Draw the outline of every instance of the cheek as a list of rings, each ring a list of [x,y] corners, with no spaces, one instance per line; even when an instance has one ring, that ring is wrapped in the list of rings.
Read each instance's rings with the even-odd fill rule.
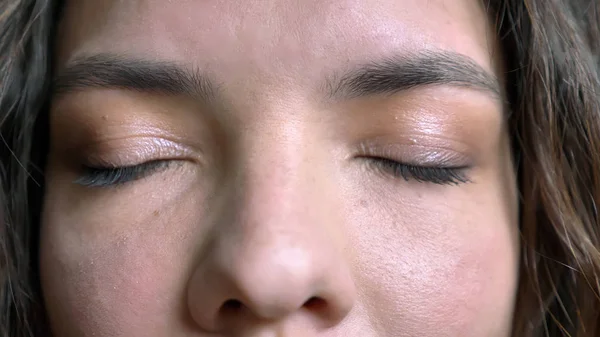
[[[106,249],[98,250],[91,247],[83,247],[67,249],[54,249],[49,247],[69,246],[53,234],[47,234],[48,242],[42,244],[42,258],[41,263],[42,283],[48,311],[52,325],[57,335],[86,335],[93,331],[108,336],[126,331],[138,331],[141,327],[139,317],[153,317],[152,312],[158,312],[160,306],[169,305],[161,302],[161,294],[165,293],[164,285],[169,285],[168,269],[158,272],[162,266],[156,253],[148,249],[148,244],[128,241],[109,243]]]
[[[433,197],[428,194],[421,198],[412,195],[408,197],[401,192],[395,198],[401,202],[384,202],[362,203],[362,207],[354,207],[348,221],[355,224],[356,231],[353,235],[356,242],[357,272],[363,297],[368,304],[370,313],[390,335],[398,335],[398,331],[410,336],[509,336],[516,288],[518,257],[516,222],[512,209],[503,207],[503,201],[485,193],[472,193],[478,198],[443,194]]]
[[[158,314],[172,312],[173,305],[165,295],[175,295],[181,291],[176,280],[169,277],[176,274],[172,266],[164,262],[173,259],[161,249],[152,239],[134,238],[120,238],[104,241],[104,248],[96,248],[96,243],[89,241],[87,245],[76,246],[71,242],[66,242],[64,233],[60,236],[47,231],[41,247],[41,262],[42,284],[47,307],[52,325],[59,336],[72,334],[86,336],[91,332],[109,336],[128,331],[135,335],[144,331],[142,318],[146,320],[156,318]],[[145,322],[155,326],[158,322]]]
[[[125,335],[132,336],[169,335],[171,321],[187,321],[185,302],[186,282],[189,271],[185,268],[194,262],[188,260],[194,256],[192,238],[198,233],[192,233],[183,226],[189,224],[191,218],[200,219],[202,211],[184,200],[198,200],[199,196],[183,193],[176,204],[162,201],[164,205],[159,207],[146,197],[143,209],[134,201],[116,200],[93,207],[88,207],[86,212],[68,207],[71,203],[59,195],[68,195],[67,191],[53,191],[52,198],[47,198],[41,235],[40,258],[41,284],[50,321],[56,336],[108,336]],[[107,215],[103,217],[94,216],[100,208]],[[119,209],[138,210],[138,212],[123,212]]]

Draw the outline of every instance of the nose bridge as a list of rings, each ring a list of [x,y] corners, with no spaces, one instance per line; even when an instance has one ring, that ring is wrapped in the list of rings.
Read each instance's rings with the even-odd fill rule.
[[[293,224],[294,220],[299,221],[308,221],[298,217],[310,217],[312,212],[306,212],[310,207],[310,203],[314,201],[315,175],[312,171],[316,169],[317,163],[308,158],[307,144],[303,144],[300,136],[282,136],[278,134],[262,135],[260,140],[253,142],[245,142],[247,148],[241,151],[248,154],[244,156],[243,162],[240,166],[240,188],[238,192],[238,210],[241,223],[259,222],[261,227],[274,229],[278,227],[287,230],[301,230]],[[300,139],[290,141],[291,137]]]
[[[325,187],[321,181],[326,165],[323,161],[322,147],[314,147],[315,129],[307,126],[310,122],[284,116],[286,114],[265,113],[258,123],[249,123],[240,139],[235,156],[238,158],[237,173],[239,190],[234,191],[237,201],[236,208],[239,224],[243,226],[259,226],[264,230],[274,230],[282,234],[292,232],[296,234],[317,229],[315,224],[324,220],[319,213],[319,201],[324,198],[322,191]],[[288,109],[282,109],[284,113]]]
[[[231,271],[241,286],[258,288],[244,290],[248,297],[255,295],[265,301],[268,296],[273,296],[271,303],[280,302],[286,298],[287,286],[296,289],[300,297],[305,292],[316,291],[323,279],[323,269],[332,254],[324,252],[327,236],[323,226],[328,226],[326,216],[319,212],[318,179],[314,172],[316,163],[309,158],[310,149],[297,130],[290,131],[285,126],[281,126],[281,130],[272,129],[260,137],[253,137],[254,141],[246,141],[241,172],[233,218],[230,224],[238,234],[229,238],[237,241],[222,246],[226,255],[235,252],[233,256],[229,256]],[[287,298],[295,306],[300,299]],[[248,302],[257,302],[251,298]],[[263,268],[263,272],[256,271]]]

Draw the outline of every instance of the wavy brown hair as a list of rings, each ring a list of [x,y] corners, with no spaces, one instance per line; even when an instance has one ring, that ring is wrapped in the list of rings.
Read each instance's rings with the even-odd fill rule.
[[[496,28],[506,64],[506,88],[515,162],[519,180],[520,204],[521,265],[513,332],[513,336],[600,336],[600,222],[597,206],[600,202],[600,9],[599,0],[482,0]],[[52,41],[63,1],[41,0],[0,0],[0,199],[1,203],[0,250],[0,335],[17,337],[48,335],[38,276],[38,232],[44,185],[43,178],[47,140],[47,103],[49,99],[52,74]]]

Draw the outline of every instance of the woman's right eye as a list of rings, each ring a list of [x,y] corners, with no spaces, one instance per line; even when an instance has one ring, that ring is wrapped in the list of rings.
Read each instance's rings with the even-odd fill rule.
[[[88,166],[84,166],[81,176],[74,181],[75,184],[81,185],[87,187],[106,187],[120,185],[144,178],[168,167],[171,162],[166,160],[155,160],[136,165],[128,166],[98,167]]]

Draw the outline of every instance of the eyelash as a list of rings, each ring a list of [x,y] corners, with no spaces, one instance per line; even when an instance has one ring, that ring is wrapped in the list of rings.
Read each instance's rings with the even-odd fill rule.
[[[382,157],[366,157],[376,169],[408,181],[412,179],[418,182],[427,183],[427,182],[440,185],[455,185],[470,182],[464,172],[467,167],[426,167],[406,164]],[[138,180],[169,167],[170,161],[151,161],[137,165],[120,167],[94,167],[88,166],[84,167],[82,175],[74,183],[87,187],[103,187],[119,185]]]
[[[375,166],[374,168],[387,174],[391,174],[395,177],[401,178],[407,181],[412,179],[418,182],[425,183],[431,183],[441,185],[457,185],[470,182],[465,173],[466,167],[429,167],[406,164],[382,157],[367,157],[371,164]]]
[[[73,182],[86,187],[105,187],[119,185],[138,180],[167,168],[171,162],[163,160],[157,160],[144,163],[137,165],[118,167],[100,167],[84,166],[82,175]]]

